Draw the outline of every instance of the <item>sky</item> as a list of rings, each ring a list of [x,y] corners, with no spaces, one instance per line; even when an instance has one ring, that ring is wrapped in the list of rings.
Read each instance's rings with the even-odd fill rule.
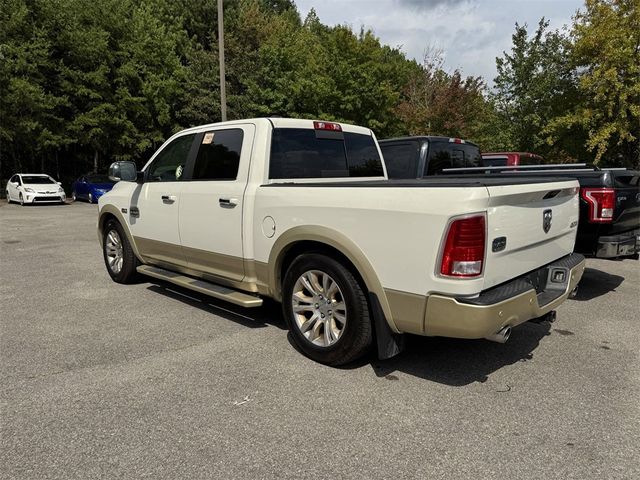
[[[528,25],[531,33],[543,16],[549,20],[551,29],[561,29],[565,26],[570,26],[572,16],[583,4],[583,0],[295,0],[303,20],[311,8],[315,9],[322,23],[330,25],[347,24],[357,31],[363,26],[374,31],[382,43],[399,48],[409,57],[421,61],[428,46],[441,49],[444,54],[446,71],[458,69],[465,75],[482,76],[490,86],[496,75],[495,58],[510,50],[512,36],[516,23]]]

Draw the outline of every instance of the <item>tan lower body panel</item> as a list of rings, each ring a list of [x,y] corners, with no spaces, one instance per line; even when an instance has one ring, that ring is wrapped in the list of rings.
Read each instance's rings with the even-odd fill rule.
[[[400,332],[420,335],[424,335],[424,320],[427,296],[420,295],[389,289],[384,290],[391,311],[394,323]]]
[[[576,287],[584,272],[586,261],[582,262],[571,269],[570,278],[567,288],[562,295],[544,306],[538,306],[536,291],[532,290],[495,304],[487,305],[474,305],[462,303],[453,298],[439,295],[428,296],[425,317],[425,334],[431,336],[439,336],[459,338],[483,338],[493,334],[506,326],[514,327],[527,321],[544,315],[560,305]]]
[[[144,263],[154,264],[160,267],[165,267],[171,270],[177,270],[187,274],[199,277],[211,282],[229,285],[233,287],[250,291],[256,291],[255,287],[248,286],[247,281],[243,281],[245,274],[245,264],[250,264],[252,261],[241,258],[172,244],[160,241],[148,239],[141,237],[134,237],[140,256]]]
[[[188,265],[181,246],[156,240],[135,236],[134,239],[135,243],[140,254],[146,262],[148,259],[160,261],[185,267]]]
[[[243,258],[182,246],[182,251],[188,262],[189,268],[205,273],[223,277],[233,280],[238,281],[242,280],[245,274]]]

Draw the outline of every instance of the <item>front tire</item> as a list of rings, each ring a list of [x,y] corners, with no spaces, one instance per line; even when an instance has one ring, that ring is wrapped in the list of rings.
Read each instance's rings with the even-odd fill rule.
[[[21,206],[25,206],[24,198],[23,197],[22,193],[20,193],[19,196],[19,202]]]
[[[6,194],[7,203],[10,204],[13,202],[11,198],[8,190],[7,189]]]
[[[127,284],[134,283],[138,276],[136,269],[139,263],[125,233],[123,228],[119,222],[112,219],[107,222],[103,234],[103,256],[108,273],[115,282],[123,284]]]
[[[340,262],[323,254],[311,253],[301,255],[294,260],[286,272],[283,283],[283,312],[295,344],[308,357],[323,364],[337,366],[349,363],[364,355],[372,344],[372,328],[366,294],[355,276]]]

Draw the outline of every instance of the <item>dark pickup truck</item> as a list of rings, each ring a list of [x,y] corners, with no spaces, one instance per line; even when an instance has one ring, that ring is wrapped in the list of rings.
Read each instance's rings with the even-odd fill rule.
[[[390,179],[422,178],[433,175],[464,175],[521,176],[567,178],[576,178],[580,184],[580,219],[574,251],[588,256],[604,258],[613,258],[633,256],[637,259],[640,251],[640,172],[623,169],[603,169],[582,164],[560,165],[544,165],[491,167],[483,166],[479,148],[473,143],[453,138],[424,136],[388,139],[379,141]]]

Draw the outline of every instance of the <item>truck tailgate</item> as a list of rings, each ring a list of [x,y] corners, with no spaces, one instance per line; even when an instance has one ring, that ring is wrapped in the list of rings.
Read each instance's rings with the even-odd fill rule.
[[[574,247],[579,215],[578,181],[574,180],[522,185],[486,186],[490,196],[487,212],[487,240],[484,279],[484,288],[486,289],[538,268],[572,252]]]
[[[616,190],[616,203],[614,213],[614,222],[610,226],[606,235],[632,231],[640,228],[640,174],[635,171],[628,171],[613,171],[614,177],[614,186]]]

